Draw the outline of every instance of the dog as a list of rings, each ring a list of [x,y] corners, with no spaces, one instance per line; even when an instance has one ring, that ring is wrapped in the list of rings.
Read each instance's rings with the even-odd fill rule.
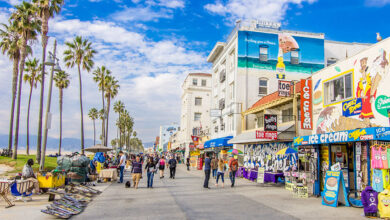
[[[130,180],[129,182],[128,180],[125,184],[125,188],[130,188],[131,186]]]

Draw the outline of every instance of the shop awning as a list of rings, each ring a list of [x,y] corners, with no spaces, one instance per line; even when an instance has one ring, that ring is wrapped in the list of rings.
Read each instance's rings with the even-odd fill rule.
[[[227,137],[218,138],[209,140],[204,143],[204,149],[215,147],[233,147],[233,145],[228,143],[229,140],[233,138],[233,136],[225,136]]]
[[[241,133],[229,141],[228,143],[233,144],[252,144],[264,142],[278,142],[282,141],[284,142],[289,141],[293,141],[293,140],[295,136],[295,122],[290,122],[282,126],[278,126],[278,130],[277,134],[278,134],[277,140],[261,139],[256,138],[256,130],[253,130]]]
[[[366,128],[334,132],[321,134],[315,134],[307,136],[302,136],[294,138],[294,146],[313,145],[321,144],[344,143],[348,142],[367,141],[373,140],[384,141],[390,141],[390,127],[370,127]]]

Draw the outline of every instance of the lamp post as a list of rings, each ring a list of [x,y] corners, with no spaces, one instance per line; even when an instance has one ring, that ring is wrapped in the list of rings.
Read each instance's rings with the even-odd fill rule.
[[[48,96],[45,117],[44,127],[43,144],[41,152],[41,157],[39,170],[43,172],[45,161],[46,148],[47,142],[48,127],[49,119],[51,124],[51,115],[50,111],[51,101],[52,91],[53,81],[53,77],[54,71],[61,71],[58,60],[56,57],[56,52],[57,42],[55,38],[54,42],[54,46],[53,53],[49,53],[49,59],[47,63],[44,63],[47,65],[52,67],[51,69]]]

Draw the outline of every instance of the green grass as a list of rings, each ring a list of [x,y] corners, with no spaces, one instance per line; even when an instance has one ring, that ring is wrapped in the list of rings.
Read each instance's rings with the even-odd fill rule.
[[[14,168],[14,170],[7,173],[13,173],[22,172],[23,166],[28,162],[26,161],[30,158],[34,160],[34,164],[33,167],[34,171],[38,171],[39,169],[39,164],[36,164],[36,155],[28,155],[30,156],[24,155],[18,155],[18,156],[17,160],[13,160],[12,158],[8,157],[0,156],[0,164],[4,164],[10,166]],[[45,162],[45,169],[46,171],[50,171],[54,169],[57,165],[57,158],[55,157],[46,157]]]

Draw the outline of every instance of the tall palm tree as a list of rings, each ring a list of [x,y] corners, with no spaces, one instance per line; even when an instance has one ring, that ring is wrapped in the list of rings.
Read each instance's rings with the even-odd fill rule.
[[[114,105],[114,112],[118,114],[118,120],[120,120],[121,113],[123,112],[125,107],[122,101],[118,100],[120,101],[115,102]],[[119,128],[118,126],[117,133],[117,138],[121,139],[120,138],[120,137],[118,137],[118,134]],[[119,136],[122,136],[121,135],[121,134],[119,131]]]
[[[72,68],[77,64],[79,79],[79,92],[80,100],[81,122],[81,153],[84,154],[84,131],[83,116],[82,93],[82,87],[81,68],[89,72],[94,65],[93,58],[96,51],[92,47],[92,43],[87,40],[82,38],[81,36],[77,36],[72,42],[67,42],[65,43],[68,48],[64,53],[65,56],[64,61],[66,62],[66,66]]]
[[[94,145],[96,145],[96,133],[95,124],[95,120],[98,119],[99,115],[98,110],[95,108],[91,108],[88,114],[88,116],[89,116],[92,121],[93,119],[94,133]]]
[[[105,108],[105,90],[107,78],[111,73],[111,71],[109,70],[104,66],[100,67],[98,67],[93,73],[94,76],[93,79],[96,83],[98,83],[99,90],[102,92],[102,105],[104,110]],[[105,117],[103,117],[102,120],[102,131],[103,137],[102,144],[104,145],[106,137],[105,126]]]
[[[60,119],[60,130],[59,149],[58,154],[61,155],[62,137],[62,118],[63,100],[63,89],[68,88],[69,84],[70,84],[69,75],[64,71],[60,71],[56,72],[53,78],[55,82],[56,87],[58,87],[59,91],[59,101]]]
[[[100,109],[98,112],[98,118],[103,121],[104,120],[106,116],[106,112],[105,109]],[[104,145],[104,131],[102,128],[102,132],[99,139],[101,140],[101,144]],[[102,126],[104,127],[104,125],[102,122]]]
[[[49,25],[48,24],[50,18],[54,17],[54,15],[59,13],[64,2],[64,0],[32,0],[33,4],[37,7],[37,13],[40,18],[42,25],[41,44],[42,42],[42,72],[41,70],[42,79],[40,95],[39,115],[38,120],[38,129],[37,152],[37,158],[38,164],[40,161],[41,154],[42,134],[42,129],[43,109],[44,87],[45,76],[44,75],[45,69],[46,55],[46,51],[48,40]]]
[[[25,61],[28,54],[28,41],[36,40],[37,32],[40,32],[41,24],[40,20],[37,19],[36,14],[36,8],[33,4],[26,2],[22,2],[22,4],[16,6],[16,11],[11,14],[11,18],[15,23],[17,30],[21,37],[21,42],[20,51],[21,56],[19,70],[20,71],[19,76],[17,106],[15,129],[15,135],[13,155],[12,158],[17,159],[18,138],[19,132],[20,107],[21,95],[22,83]]]
[[[34,58],[33,60],[28,60],[25,65],[25,71],[28,73],[24,75],[24,82],[29,84],[30,88],[28,103],[27,118],[27,131],[26,150],[26,154],[29,155],[29,128],[30,108],[33,89],[33,88],[37,88],[38,81],[39,82],[41,82],[41,76],[40,71],[42,66],[38,64],[39,62],[40,61]]]
[[[110,103],[111,99],[115,98],[115,97],[118,93],[118,91],[120,87],[117,80],[112,76],[108,76],[105,83],[106,84],[105,89],[105,96],[107,100],[107,112],[106,129],[105,142],[105,146],[107,146],[108,134],[109,117],[110,107]]]
[[[1,36],[0,48],[3,54],[7,54],[7,55],[13,62],[12,86],[12,94],[11,107],[10,116],[9,135],[8,151],[11,152],[12,148],[13,128],[15,103],[17,91],[18,73],[18,67],[20,59],[20,43],[21,39],[14,22],[9,21],[9,25],[2,24],[2,29],[0,29],[0,38]]]

